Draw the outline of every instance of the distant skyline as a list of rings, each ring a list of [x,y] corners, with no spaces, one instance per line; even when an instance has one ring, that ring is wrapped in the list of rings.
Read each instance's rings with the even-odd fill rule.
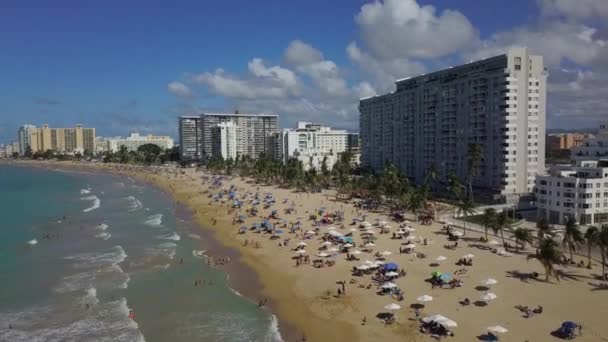
[[[281,127],[292,127],[298,121],[311,120],[339,128],[358,130],[358,101],[360,97],[394,90],[394,80],[501,53],[511,46],[528,46],[532,53],[544,55],[549,72],[547,123],[550,129],[595,128],[601,119],[608,120],[608,0],[538,0],[484,1],[456,0],[418,1],[410,0],[262,1],[234,0],[212,1],[110,1],[85,3],[73,0],[41,1],[7,0],[0,4],[0,144],[15,139],[18,125],[27,123],[69,128],[77,123],[96,128],[99,136],[125,135],[130,131],[177,136],[177,116],[208,110],[218,111],[267,112],[279,114]]]

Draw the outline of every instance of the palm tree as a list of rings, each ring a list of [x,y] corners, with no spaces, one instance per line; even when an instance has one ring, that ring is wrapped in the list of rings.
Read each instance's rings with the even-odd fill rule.
[[[455,176],[453,175],[449,175],[448,178],[448,183],[447,190],[456,200],[461,199],[463,192],[463,186],[459,179]]]
[[[482,149],[480,144],[476,143],[470,143],[468,147],[467,159],[468,169],[468,175],[467,173],[468,181],[468,196],[470,201],[474,201],[473,192],[473,184],[472,186],[473,177],[477,175],[478,163],[481,158],[482,153]]]
[[[587,249],[587,253],[588,261],[587,268],[590,269],[592,268],[591,263],[591,250],[593,246],[597,244],[598,235],[600,230],[596,227],[592,226],[585,231],[584,238],[586,242]]]
[[[434,162],[432,163],[428,169],[427,172],[425,176],[424,183],[425,187],[429,187],[429,183],[432,182],[432,184],[430,187],[432,189],[431,194],[433,196],[436,191],[436,184],[438,172]],[[437,218],[437,202],[433,200],[433,218]]]
[[[504,232],[505,229],[509,229],[510,225],[509,222],[509,218],[506,212],[502,211],[501,213],[497,215],[493,228],[493,230],[496,235],[500,232],[501,237],[503,246],[505,245]]]
[[[525,248],[525,244],[526,242],[531,243],[533,237],[531,232],[530,229],[526,228],[520,228],[522,227],[512,230],[514,236],[516,241],[516,253],[519,249],[520,242],[523,250]]]
[[[461,199],[457,204],[457,216],[461,217],[465,217],[462,219],[463,223],[463,235],[466,235],[466,222],[468,218],[470,215],[475,213],[474,209],[474,205],[472,201],[469,199]]]
[[[536,238],[537,242],[537,246],[536,250],[538,251],[538,247],[543,239],[547,238],[551,238],[554,237],[555,233],[545,218],[540,218],[542,219],[539,219],[536,225],[537,230],[537,234]]]
[[[597,243],[600,249],[602,261],[602,276],[604,280],[608,280],[608,276],[605,271],[606,262],[606,258],[608,250],[608,225],[604,224],[600,230],[597,237]]]
[[[487,242],[488,239],[488,230],[489,228],[494,226],[496,222],[496,210],[493,208],[486,208],[482,217],[482,224],[485,234],[485,238]]]
[[[585,241],[583,235],[580,230],[574,219],[570,218],[566,223],[562,244],[565,247],[567,247],[570,253],[570,259],[573,263],[573,252],[577,250],[581,246],[582,246]]]
[[[550,239],[543,239],[540,244],[539,249],[536,253],[528,256],[528,259],[533,258],[537,259],[541,264],[545,270],[545,281],[549,282],[549,276],[554,275],[558,281],[559,279],[559,275],[556,271],[554,265],[561,263],[561,259],[562,255],[558,248],[558,244],[554,240]]]

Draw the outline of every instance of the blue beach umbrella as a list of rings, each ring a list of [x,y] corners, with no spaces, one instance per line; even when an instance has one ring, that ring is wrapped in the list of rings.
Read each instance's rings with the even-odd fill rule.
[[[441,273],[440,279],[445,282],[447,282],[451,280],[452,279],[452,275],[448,273],[443,273],[442,275]]]

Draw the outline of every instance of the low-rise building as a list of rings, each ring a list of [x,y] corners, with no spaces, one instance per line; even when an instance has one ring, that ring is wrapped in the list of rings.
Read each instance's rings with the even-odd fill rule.
[[[547,175],[537,175],[536,180],[535,192],[537,197],[538,217],[547,219],[550,224],[565,224],[569,219],[573,219],[581,225],[587,225],[608,223],[608,160],[600,160],[598,161],[578,161],[576,166],[568,165],[553,165]]]
[[[137,151],[139,147],[148,144],[152,144],[160,147],[162,151],[173,148],[174,146],[174,142],[172,138],[168,136],[145,135],[145,136],[138,133],[130,133],[129,137],[123,138],[124,137],[106,138],[100,142],[107,145],[101,150],[109,151],[115,153],[119,151],[123,145],[126,147],[128,151]]]
[[[571,152],[572,159],[577,160],[599,159],[601,158],[608,159],[608,123],[601,123],[598,132],[595,137],[590,137],[582,141],[580,145],[571,149],[572,153]]]
[[[14,151],[13,149],[13,145],[12,143],[10,144],[1,144],[0,147],[0,158],[11,158]]]

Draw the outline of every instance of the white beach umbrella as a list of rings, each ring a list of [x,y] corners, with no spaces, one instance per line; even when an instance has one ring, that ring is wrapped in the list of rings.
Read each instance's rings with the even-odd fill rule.
[[[394,311],[394,310],[398,310],[401,309],[401,306],[397,304],[393,303],[390,304],[385,306],[384,309]]]
[[[327,251],[334,252],[338,252],[339,250],[338,248],[334,247],[331,248]]]
[[[443,256],[439,255],[441,256],[439,256],[434,260],[438,262],[439,262],[447,260],[447,257]]]
[[[298,254],[306,254],[307,252],[306,251],[302,249],[303,250],[299,250],[294,253]]]
[[[458,325],[455,321],[446,318],[446,319],[438,321],[436,322],[439,324],[445,327],[450,328],[457,327]]]
[[[433,297],[429,295],[425,295],[418,297],[416,300],[419,302],[429,302],[433,300]]]
[[[400,229],[395,232],[397,235],[402,235],[406,233],[404,230]]]
[[[307,231],[305,234],[308,235],[312,235],[316,234],[316,232],[312,230]]]
[[[378,267],[381,266],[385,265],[384,264],[384,262],[379,260],[377,260],[373,262],[374,265]]]
[[[410,244],[403,246],[407,249],[412,249],[416,248],[416,244],[410,243]]]
[[[374,262],[369,260],[365,260],[364,263],[365,264],[369,266],[375,265],[375,264]]]
[[[444,320],[447,320],[448,318],[439,314],[435,314],[437,315],[433,315],[426,317],[425,317],[421,320],[426,323],[433,322],[433,321],[436,322]]]
[[[307,245],[304,241],[300,241],[297,245],[298,246],[302,246],[302,247]]]
[[[391,289],[397,287],[397,285],[391,282],[388,282],[384,284],[381,287],[381,288],[386,289]]]
[[[411,241],[416,239],[416,236],[411,236],[413,235],[406,237],[405,240]]]
[[[482,296],[481,299],[484,301],[489,301],[493,300],[497,298],[497,295],[493,293],[489,292]]]
[[[369,242],[365,244],[364,247],[372,247],[376,245],[373,243],[373,242]]]
[[[328,257],[329,255],[329,254],[322,252],[318,254],[316,254],[320,257]]]
[[[346,244],[345,244],[341,247],[346,248],[350,248],[354,247],[352,244],[348,243]]]
[[[404,228],[402,229],[408,232],[413,232],[417,230],[411,227],[407,227],[407,226]]]
[[[369,266],[365,265],[362,265],[355,267],[359,270],[368,270],[369,268]]]
[[[399,275],[397,272],[391,271],[392,272],[388,272],[384,275],[390,277],[395,277]]]
[[[498,282],[497,280],[492,278],[490,278],[483,280],[481,283],[481,285],[485,286],[489,286],[497,284]]]
[[[353,255],[359,255],[363,253],[359,250],[355,250],[349,253]]]
[[[327,246],[333,245],[334,244],[330,241],[325,241],[320,245]]]
[[[505,333],[509,330],[499,325],[495,325],[497,326],[492,326],[487,328],[487,330],[493,333]]]
[[[462,258],[467,259],[471,259],[475,257],[474,255],[469,253],[469,254],[464,255]]]
[[[388,251],[384,251],[380,253],[380,254],[384,256],[388,256],[392,254],[392,252]]]

